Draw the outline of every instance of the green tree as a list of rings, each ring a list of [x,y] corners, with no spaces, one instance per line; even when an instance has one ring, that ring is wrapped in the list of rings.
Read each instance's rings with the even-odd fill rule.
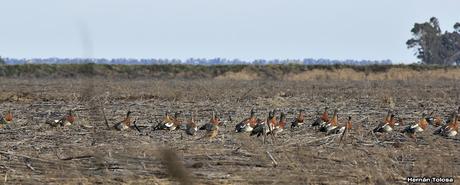
[[[442,33],[439,23],[438,18],[432,17],[429,22],[421,23],[415,23],[413,28],[411,30],[413,37],[406,42],[406,45],[410,48],[415,49],[417,58],[421,60],[422,63],[427,64],[438,64],[445,65],[460,64],[460,33],[459,35],[460,24],[456,23],[454,26],[455,31],[451,33],[449,32]]]
[[[4,65],[6,63],[2,58],[0,55],[0,65]]]

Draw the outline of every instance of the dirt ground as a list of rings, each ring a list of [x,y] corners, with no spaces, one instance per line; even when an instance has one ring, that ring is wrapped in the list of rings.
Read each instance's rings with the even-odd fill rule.
[[[393,106],[399,117],[404,118],[406,126],[418,119],[424,109],[445,116],[460,106],[460,81],[416,79],[401,81],[277,81],[254,80],[250,81],[214,80],[96,79],[22,79],[0,78],[0,113],[4,114],[10,108],[15,116],[14,123],[0,130],[0,184],[234,184],[405,184],[405,178],[411,176],[423,177],[428,176],[454,177],[456,183],[460,182],[460,136],[450,139],[432,135],[433,127],[418,135],[416,141],[398,132],[384,134],[371,134],[371,130],[383,120],[388,109]],[[307,124],[293,130],[287,129],[275,138],[269,137],[264,145],[261,138],[251,137],[245,133],[234,133],[234,126],[248,115],[253,106],[259,118],[265,119],[269,110],[278,109],[286,113],[290,123],[300,109],[305,109]],[[220,129],[217,140],[199,139],[205,133],[201,131],[195,136],[186,135],[184,131],[153,131],[152,127],[162,116],[166,110],[183,111],[182,119],[187,119],[190,112],[195,112],[200,124],[204,124],[215,110],[227,124]],[[352,116],[353,128],[348,137],[340,144],[338,136],[328,136],[313,129],[308,126],[326,106],[339,111],[339,123],[344,124],[348,116]],[[122,120],[129,109],[138,120],[137,124],[142,128],[141,132],[133,130],[121,132],[107,128],[103,120],[103,109],[111,125]],[[77,123],[67,128],[53,128],[44,123],[47,119],[58,118],[70,109],[76,110]]]

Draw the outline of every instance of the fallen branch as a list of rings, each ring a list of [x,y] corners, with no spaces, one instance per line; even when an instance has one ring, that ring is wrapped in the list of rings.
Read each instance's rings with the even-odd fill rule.
[[[92,158],[95,156],[89,155],[85,155],[81,156],[77,156],[71,157],[63,158],[60,160],[76,160],[83,159]]]
[[[30,170],[35,171],[35,168],[32,167],[30,163],[26,162],[26,168],[27,166]]]

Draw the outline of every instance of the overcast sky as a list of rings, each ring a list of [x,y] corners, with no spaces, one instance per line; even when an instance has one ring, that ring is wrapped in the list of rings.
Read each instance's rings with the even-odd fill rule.
[[[410,30],[415,22],[425,22],[432,16],[438,17],[443,30],[453,31],[454,22],[460,22],[460,0],[320,0],[164,0],[38,0],[3,0],[0,4],[0,56],[19,58],[52,57],[144,58],[209,58],[222,57],[232,59],[237,58],[245,60],[262,59],[296,59],[307,58],[392,60],[407,63],[416,61],[412,51],[406,48],[405,41],[411,37]]]

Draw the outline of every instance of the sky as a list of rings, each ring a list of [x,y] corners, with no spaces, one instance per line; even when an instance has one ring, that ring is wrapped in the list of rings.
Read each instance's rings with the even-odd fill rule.
[[[438,18],[443,30],[452,31],[455,22],[460,22],[460,0],[320,0],[156,0],[42,0],[38,1],[28,0],[3,0],[0,4],[0,56],[12,58],[38,58],[59,57],[66,58],[83,57],[106,58],[161,58],[176,59],[199,58],[222,58],[248,60],[261,59],[287,59],[320,58],[344,60],[349,59],[383,60],[389,59],[396,63],[409,63],[417,61],[413,50],[407,49],[405,43],[411,36],[410,30],[415,22],[426,22],[433,16]]]

